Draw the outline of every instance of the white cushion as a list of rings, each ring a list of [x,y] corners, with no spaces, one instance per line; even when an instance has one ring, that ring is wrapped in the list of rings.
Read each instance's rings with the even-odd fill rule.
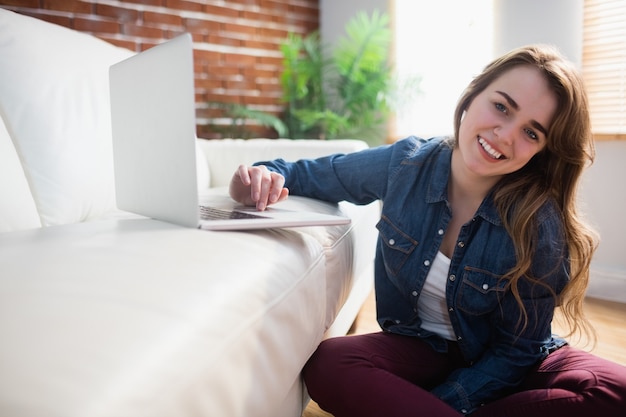
[[[39,227],[41,226],[40,222],[32,196],[18,157],[10,137],[1,118],[0,119],[0,232]]]
[[[67,417],[106,416],[159,417],[186,416],[247,417],[300,415],[280,413],[275,409],[299,380],[300,370],[321,339],[327,297],[334,303],[338,295],[325,293],[325,259],[323,250],[311,236],[286,229],[249,232],[214,232],[178,227],[162,222],[142,219],[134,220],[89,222],[0,235],[0,335],[0,416],[62,416]]]
[[[211,187],[219,187],[228,185],[233,174],[239,164],[251,164],[255,162],[283,158],[289,161],[305,158],[314,158],[337,153],[348,153],[364,149],[368,147],[367,143],[361,140],[348,139],[324,141],[318,140],[266,139],[259,138],[246,140],[240,139],[199,140],[200,146],[208,162],[210,173]]]
[[[206,188],[210,187],[211,181],[211,177],[207,158],[205,157],[202,149],[200,143],[201,140],[197,139],[196,142],[196,157],[197,179],[197,183],[199,191],[205,190]]]
[[[108,70],[110,65],[132,55],[131,51],[116,47],[92,36],[39,20],[0,9],[0,110],[21,160],[35,200],[43,225],[71,223],[98,217],[115,206],[114,196],[108,79]]]

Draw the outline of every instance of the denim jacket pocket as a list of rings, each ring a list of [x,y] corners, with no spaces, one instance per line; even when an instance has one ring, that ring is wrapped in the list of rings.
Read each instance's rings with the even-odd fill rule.
[[[396,276],[416,247],[418,242],[403,232],[390,221],[384,214],[376,226],[379,232],[381,241],[381,249],[386,270],[391,275]]]
[[[456,301],[457,307],[468,314],[477,316],[487,314],[494,310],[498,305],[507,290],[508,281],[501,279],[501,276],[487,271],[471,267],[465,267],[460,287],[457,294]]]

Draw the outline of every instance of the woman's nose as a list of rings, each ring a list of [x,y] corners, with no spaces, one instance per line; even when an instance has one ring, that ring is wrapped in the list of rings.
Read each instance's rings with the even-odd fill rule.
[[[494,129],[494,133],[501,143],[508,145],[513,143],[515,131],[514,127],[510,124],[503,124],[495,127]]]

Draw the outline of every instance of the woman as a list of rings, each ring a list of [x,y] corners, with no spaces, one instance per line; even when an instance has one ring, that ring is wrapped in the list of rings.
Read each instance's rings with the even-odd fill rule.
[[[626,368],[567,346],[564,340],[550,334],[554,309],[559,303],[574,332],[586,327],[581,307],[589,276],[589,263],[596,246],[595,236],[577,214],[575,192],[583,169],[594,157],[586,95],[578,72],[552,48],[537,45],[517,49],[492,62],[466,89],[455,111],[453,138],[425,140],[414,138],[356,153],[293,163],[278,160],[251,167],[241,166],[232,179],[230,191],[234,199],[262,210],[292,193],[332,201],[348,200],[361,205],[379,199],[383,201],[375,268],[377,317],[382,333],[335,338],[323,341],[304,368],[303,375],[312,399],[335,416],[530,416],[621,416],[626,406]]]

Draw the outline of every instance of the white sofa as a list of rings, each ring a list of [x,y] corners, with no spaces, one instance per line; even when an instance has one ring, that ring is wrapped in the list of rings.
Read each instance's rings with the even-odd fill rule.
[[[346,214],[352,218],[350,226],[314,227],[243,232],[213,232],[184,228],[116,210],[114,197],[108,92],[108,66],[132,54],[93,37],[0,9],[0,300],[0,417],[135,417],[142,416],[263,417],[299,416],[308,399],[298,372],[322,338],[345,333],[371,289],[378,206],[335,205],[302,198],[290,198],[284,205]],[[361,141],[258,140],[198,140],[200,191],[226,194],[225,187],[237,164],[278,157],[291,159],[358,150],[367,146]]]

